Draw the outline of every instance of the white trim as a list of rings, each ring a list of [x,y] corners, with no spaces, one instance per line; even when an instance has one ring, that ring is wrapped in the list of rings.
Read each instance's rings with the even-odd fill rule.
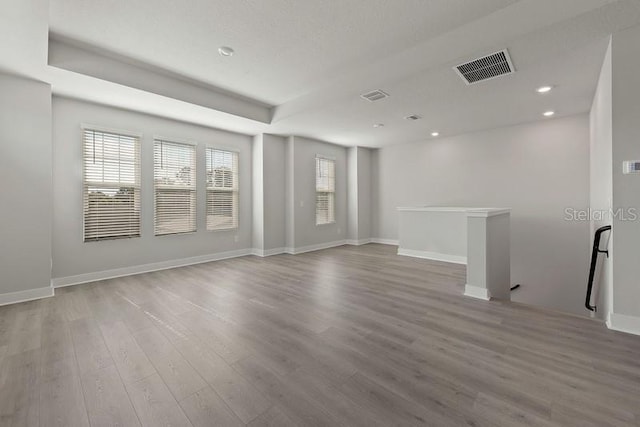
[[[350,239],[346,240],[346,244],[349,245],[353,245],[358,246],[367,244],[372,243],[372,239],[371,238],[367,238],[365,239],[356,240],[354,239]]]
[[[39,288],[7,293],[0,294],[0,306],[24,302],[48,297],[52,297],[54,295],[54,291],[53,287],[49,286],[47,287]]]
[[[640,335],[640,317],[626,315],[614,313],[610,313],[607,319],[606,323],[608,328],[614,330],[623,332],[631,334]]]
[[[275,255],[282,254],[287,252],[285,248],[281,247],[282,248],[265,249],[267,250],[256,248],[252,249],[252,254],[256,256],[263,257],[267,257]]]
[[[285,248],[286,253],[294,255],[325,249],[346,245],[346,240],[340,240],[336,241],[306,246],[295,248]]]
[[[490,295],[488,289],[475,286],[466,283],[465,288],[464,295],[470,297],[487,301],[490,300]]]
[[[103,280],[120,277],[156,271],[185,266],[244,256],[252,254],[252,249],[242,249],[238,250],[218,253],[206,255],[159,262],[121,268],[77,275],[57,278],[52,279],[52,286],[56,288]]]
[[[98,125],[94,125],[85,123],[81,123],[80,127],[82,131],[94,131],[113,134],[121,135],[123,136],[137,138],[141,140],[143,137],[143,133],[114,128],[107,127]]]
[[[467,217],[490,217],[507,214],[510,214],[511,209],[507,208],[490,208],[492,209],[478,210],[472,210],[467,212]]]
[[[452,263],[459,264],[467,264],[467,257],[465,256],[452,255],[448,254],[418,250],[398,248],[397,255],[419,258]]]
[[[374,243],[387,245],[398,246],[400,241],[391,239],[376,238],[372,238],[370,243]]]
[[[179,138],[169,138],[158,135],[154,135],[153,138],[153,142],[162,142],[187,145],[196,146],[196,147],[200,144],[196,141]]]

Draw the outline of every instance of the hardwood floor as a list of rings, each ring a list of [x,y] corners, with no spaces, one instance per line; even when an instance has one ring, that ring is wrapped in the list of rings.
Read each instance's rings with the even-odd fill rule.
[[[0,308],[0,426],[279,426],[521,426],[640,426],[640,337],[610,331],[599,322],[511,303],[488,302],[462,297],[465,267],[395,256],[395,247],[372,244],[360,247],[348,246],[295,256],[246,257],[103,281],[58,290],[52,298]]]

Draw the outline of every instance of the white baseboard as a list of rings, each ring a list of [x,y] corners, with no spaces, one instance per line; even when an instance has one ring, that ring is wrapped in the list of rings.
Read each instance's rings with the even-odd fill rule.
[[[399,241],[398,240],[388,239],[376,238],[372,238],[371,241],[371,243],[383,244],[388,245],[398,246],[399,245]]]
[[[467,257],[463,256],[459,256],[439,253],[426,251],[399,248],[397,253],[399,255],[419,258],[452,263],[461,264],[467,264]]]
[[[367,238],[365,239],[361,239],[357,240],[353,239],[347,239],[346,242],[347,245],[351,245],[358,246],[367,244],[372,243],[372,239],[371,238]]]
[[[52,279],[52,286],[56,288],[75,285],[102,280],[156,271],[185,266],[238,257],[252,255],[253,249],[243,249],[193,257],[127,267],[58,278]]]
[[[256,248],[252,249],[252,254],[256,256],[263,257],[267,257],[280,254],[287,253],[286,248],[282,247],[283,248],[277,248],[262,250],[264,249],[258,249]]]
[[[312,245],[294,248],[285,248],[286,253],[294,255],[325,249],[346,245],[346,240],[339,240],[337,241],[329,242]]]
[[[12,292],[8,293],[0,294],[0,306],[24,302],[48,297],[52,297],[54,294],[54,289],[50,286],[47,287],[39,288],[22,291]]]
[[[637,335],[640,335],[640,317],[625,315],[614,313],[610,313],[606,321],[606,324],[609,329]]]
[[[466,296],[475,298],[483,300],[490,300],[490,295],[488,289],[466,284],[464,294]]]

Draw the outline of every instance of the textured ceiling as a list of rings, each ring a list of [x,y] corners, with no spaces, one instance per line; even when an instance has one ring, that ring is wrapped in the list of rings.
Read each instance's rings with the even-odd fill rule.
[[[105,82],[52,69],[51,78],[55,92],[173,117],[246,133],[267,132],[308,136],[346,145],[382,146],[388,144],[426,139],[432,130],[439,130],[443,136],[537,120],[545,109],[555,109],[560,117],[589,110],[609,33],[640,23],[640,1],[634,0],[334,0],[312,1],[276,0],[196,0],[182,3],[168,0],[93,1],[79,0],[51,0],[50,28],[53,33],[175,73],[274,106],[273,124],[263,126],[247,120],[230,120],[223,115],[205,113],[207,109],[165,99],[154,104],[152,95],[141,96],[139,92],[118,86],[116,91]],[[458,63],[507,47],[518,71],[512,75],[466,87],[450,68]],[[357,97],[361,93],[379,87],[392,95],[379,103],[369,103]],[[229,59],[216,54],[219,45],[233,46],[237,53]],[[556,85],[554,92],[541,97],[533,89],[544,83]],[[402,118],[411,113],[424,117],[412,123]],[[386,123],[384,128],[373,129],[373,123]]]

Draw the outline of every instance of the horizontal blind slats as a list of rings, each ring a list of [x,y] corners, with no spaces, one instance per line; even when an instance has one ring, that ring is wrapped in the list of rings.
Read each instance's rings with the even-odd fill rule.
[[[331,223],[335,222],[335,160],[320,157],[316,157],[316,224],[318,225]]]
[[[239,184],[238,165],[238,153],[230,151],[220,150],[208,147],[206,151],[207,185],[206,201],[207,225],[207,230],[216,230],[233,229],[238,227]]]
[[[154,143],[154,188],[155,198],[154,221],[155,235],[160,235],[195,232],[197,227],[196,220],[196,153],[194,145],[157,140]]]
[[[84,240],[88,241],[132,237],[140,237],[140,138],[93,130],[85,129],[83,133],[83,153],[84,209]]]

